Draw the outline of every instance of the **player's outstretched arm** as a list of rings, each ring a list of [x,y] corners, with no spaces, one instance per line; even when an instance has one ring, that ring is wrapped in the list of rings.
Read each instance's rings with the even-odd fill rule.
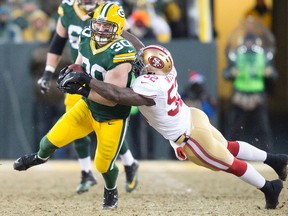
[[[83,73],[71,72],[64,77],[59,84],[59,88],[65,92],[73,94],[80,94],[73,90],[77,87],[85,85],[91,88],[89,95],[84,95],[89,99],[97,102],[99,99],[99,95],[104,98],[110,101],[114,101],[114,105],[119,104],[130,106],[140,106],[142,105],[151,106],[155,104],[154,99],[146,98],[136,93],[130,88],[124,88],[108,83],[94,79],[87,74]],[[75,87],[74,89],[73,84]]]
[[[115,102],[119,104],[130,106],[139,106],[143,105],[150,106],[155,105],[154,99],[146,98],[134,92],[132,89],[128,88],[122,88],[112,84],[103,82],[95,79],[91,79],[89,86],[92,90],[96,92],[103,97],[107,99]],[[92,100],[93,100],[93,94],[90,93],[88,98]]]

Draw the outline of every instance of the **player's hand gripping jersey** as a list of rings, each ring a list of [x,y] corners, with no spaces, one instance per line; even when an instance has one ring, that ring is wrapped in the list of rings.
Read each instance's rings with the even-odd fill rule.
[[[167,76],[163,75],[159,75],[149,74],[142,75],[136,78],[132,85],[133,91],[137,93],[146,97],[154,99],[156,104],[153,106],[139,106],[139,110],[145,117],[150,125],[154,128],[168,140],[175,140],[189,128],[190,124],[190,111],[188,107],[184,104],[178,93],[177,76],[177,72],[174,66],[172,70]]]
[[[115,67],[119,64],[128,62],[132,64],[135,58],[136,51],[132,44],[124,38],[120,37],[112,42],[102,47],[97,48],[96,42],[91,39],[91,32],[90,28],[85,28],[81,34],[79,46],[79,52],[81,53],[83,62],[82,66],[84,67],[86,72],[94,78],[103,81],[107,72]],[[84,99],[92,112],[93,116],[96,120],[100,122],[109,120],[114,119],[124,119],[128,117],[130,112],[130,106],[119,105],[119,104],[113,107],[103,105],[85,98]],[[132,71],[130,71],[126,87],[130,87],[131,82],[132,78]]]

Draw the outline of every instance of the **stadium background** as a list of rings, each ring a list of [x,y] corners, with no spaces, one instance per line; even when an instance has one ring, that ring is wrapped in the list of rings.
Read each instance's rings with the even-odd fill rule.
[[[31,113],[33,100],[32,79],[27,65],[31,54],[38,44],[15,45],[11,44],[0,44],[0,201],[0,215],[6,216],[25,215],[58,216],[109,215],[132,215],[137,216],[156,215],[184,215],[208,216],[215,215],[227,216],[234,215],[249,216],[278,215],[288,216],[288,208],[287,183],[284,183],[284,189],[280,196],[280,203],[276,210],[267,211],[264,207],[264,199],[261,193],[256,189],[227,173],[211,171],[188,162],[165,160],[171,158],[169,144],[155,132],[153,136],[157,139],[155,158],[159,161],[145,160],[140,160],[139,181],[138,189],[131,193],[125,193],[124,185],[125,181],[125,174],[122,166],[118,160],[120,172],[118,184],[119,190],[119,206],[117,211],[103,212],[101,208],[102,201],[103,183],[99,174],[93,166],[94,173],[100,182],[91,191],[80,196],[76,194],[74,186],[79,182],[79,163],[75,160],[52,160],[42,165],[21,173],[14,171],[12,167],[14,161],[18,156],[31,152],[31,145],[33,134],[33,129]],[[228,35],[239,22],[245,10],[252,7],[254,0],[214,0],[215,14],[215,27],[218,33],[216,41],[204,44],[193,40],[174,40],[168,44],[163,44],[172,51],[179,73],[180,90],[186,83],[189,70],[199,70],[207,76],[207,86],[209,93],[217,97],[220,103],[219,112],[215,122],[221,130],[225,130],[224,121],[227,113],[227,103],[231,90],[231,86],[223,80],[222,71],[225,66],[224,49]],[[287,39],[288,35],[288,0],[274,0],[273,5],[274,31],[278,48],[275,62],[280,74],[280,78],[277,82],[275,96],[269,99],[269,105],[276,148],[288,153],[287,138],[288,103],[287,99],[288,89],[287,65],[288,53]],[[268,179],[272,179],[276,177],[272,169],[265,165],[256,163],[252,165]],[[144,41],[145,45],[156,41]]]
[[[237,1],[217,0],[214,3],[214,25],[218,36],[212,42],[204,43],[191,39],[176,39],[164,45],[172,52],[179,75],[180,92],[187,82],[188,73],[192,70],[203,72],[207,79],[206,86],[209,93],[218,99],[219,103],[218,117],[213,120],[215,125],[223,132],[227,130],[225,122],[227,115],[227,104],[231,91],[231,84],[224,81],[222,74],[225,64],[224,48],[228,37],[231,32],[239,23],[243,16],[244,11],[253,6],[254,0]],[[33,134],[33,129],[31,113],[33,105],[32,79],[29,72],[28,65],[31,53],[39,44],[1,44],[0,49],[0,77],[0,119],[1,123],[0,130],[0,158],[7,159],[14,159],[20,155],[31,152],[31,146]],[[280,79],[278,79],[273,97],[269,97],[269,108],[276,150],[280,150],[283,152],[288,152],[286,133],[288,103],[287,99],[288,89],[287,81],[288,83],[287,71],[288,67],[286,63],[288,47],[286,42],[288,37],[287,16],[288,3],[284,0],[274,2],[270,0],[268,4],[273,6],[273,29],[278,47],[275,59],[276,66],[279,72]],[[164,139],[154,131],[153,135],[155,146],[154,154],[152,158],[159,159],[171,159],[170,147]],[[157,41],[144,41],[145,44],[157,43]],[[132,135],[128,134],[128,141]]]

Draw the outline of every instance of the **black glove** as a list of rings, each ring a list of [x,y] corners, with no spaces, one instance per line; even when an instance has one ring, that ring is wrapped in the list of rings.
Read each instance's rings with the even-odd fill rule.
[[[63,80],[65,76],[71,72],[73,71],[67,67],[69,66],[64,67],[64,68],[60,70],[59,75],[57,80],[57,84],[59,87],[62,80]]]
[[[78,83],[68,83],[64,86],[59,87],[59,89],[65,93],[74,94],[79,94],[87,98],[89,96],[90,90],[91,90],[89,86],[85,86]]]
[[[67,86],[69,84],[73,83],[77,83],[81,85],[89,86],[90,82],[92,78],[92,77],[87,74],[88,73],[83,73],[75,72],[71,71],[73,72],[70,72],[64,76],[59,84],[58,84],[60,88]]]
[[[48,92],[50,88],[51,84],[51,81],[53,73],[50,71],[45,70],[42,76],[38,81],[39,82],[37,82],[40,87],[41,93],[44,94]]]
[[[84,73],[74,72],[69,72],[63,77],[60,83],[58,83],[58,88],[65,93],[75,94],[79,94],[85,96],[83,97],[88,97],[89,93],[90,93],[90,89],[89,85],[92,78],[88,74]]]

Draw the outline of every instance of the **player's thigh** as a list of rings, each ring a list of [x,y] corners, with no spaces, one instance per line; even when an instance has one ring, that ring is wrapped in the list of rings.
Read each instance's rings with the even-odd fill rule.
[[[73,94],[66,94],[65,96],[65,100],[64,102],[66,110],[66,112],[70,110],[81,98],[82,97],[81,95]]]
[[[190,137],[191,137],[184,148],[184,149],[188,156],[188,159],[199,165],[204,166],[211,169],[227,169],[232,164],[233,160],[233,156],[227,149],[226,141],[224,137],[221,137],[220,133],[211,125],[207,116],[204,112],[198,109],[192,108],[192,127],[190,133]]]
[[[227,147],[227,142],[224,136],[211,124],[209,119],[207,115],[201,110],[196,108],[191,108],[192,124],[191,132],[193,129],[197,129],[197,131],[196,135],[198,136],[204,134],[202,135],[208,136],[209,139],[213,137],[215,139],[219,142],[226,147]],[[202,130],[203,132],[203,133],[201,132]]]
[[[83,100],[79,100],[76,105],[72,108],[61,117],[48,133],[47,136],[50,142],[51,142],[58,147],[61,147],[66,145],[77,139],[81,138],[87,135],[93,131],[92,125],[91,122],[91,113],[87,105]]]
[[[228,144],[227,140],[226,139],[219,130],[217,130],[214,126],[210,124],[210,131],[211,131],[214,138],[223,145],[227,148]]]
[[[127,129],[128,123],[127,125],[127,120],[117,119],[119,120],[113,120],[106,122],[99,123],[100,125],[97,130],[96,128],[97,143],[97,147],[95,155],[95,160],[94,160],[97,170],[101,173],[106,173],[111,167],[112,169],[114,165],[124,140]]]

